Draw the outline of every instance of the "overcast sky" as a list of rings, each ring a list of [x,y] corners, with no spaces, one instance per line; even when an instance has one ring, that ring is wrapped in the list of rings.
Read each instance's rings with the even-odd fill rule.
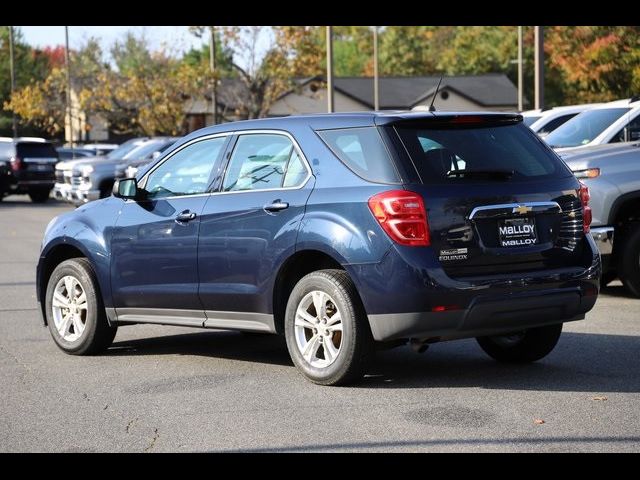
[[[99,38],[104,46],[112,45],[115,40],[123,38],[125,32],[132,31],[138,34],[143,33],[149,40],[153,48],[160,48],[164,43],[181,51],[188,50],[191,46],[203,44],[202,40],[189,33],[187,26],[69,26],[69,42],[71,48],[79,46],[88,38],[93,36]],[[63,26],[19,26],[27,43],[38,47],[64,45],[65,37]]]

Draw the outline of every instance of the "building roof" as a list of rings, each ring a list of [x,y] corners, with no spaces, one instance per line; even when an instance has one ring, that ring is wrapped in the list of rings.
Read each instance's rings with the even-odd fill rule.
[[[517,104],[517,88],[505,74],[486,74],[482,75],[444,76],[439,90],[451,89],[480,105],[488,107],[497,106],[513,105]],[[383,77],[379,78],[380,108],[384,109],[403,108],[410,108],[424,101],[432,96],[441,76],[416,76],[412,77]],[[336,90],[373,108],[373,77],[338,77],[334,80]]]
[[[486,108],[517,105],[517,88],[505,74],[485,74],[481,75],[444,76],[439,90],[451,90]],[[380,109],[409,109],[431,98],[437,86],[440,76],[421,76],[405,77],[398,76],[394,77],[379,77]],[[374,108],[373,77],[334,77],[335,90],[372,109]],[[232,110],[242,103],[248,100],[248,90],[239,78],[222,78],[218,88],[218,104]],[[299,88],[313,81],[326,81],[324,76],[311,77],[294,79],[295,86]],[[279,96],[281,98],[296,91],[292,89]],[[210,100],[208,92],[205,97]]]

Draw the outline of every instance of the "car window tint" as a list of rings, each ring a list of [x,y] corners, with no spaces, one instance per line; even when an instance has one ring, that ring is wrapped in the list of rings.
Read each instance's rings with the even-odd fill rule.
[[[504,126],[493,126],[473,128],[416,128],[400,126],[398,131],[423,182],[428,183],[447,183],[460,181],[456,176],[452,177],[449,172],[464,170],[500,170],[513,171],[514,175],[511,181],[525,181],[531,179],[551,178],[570,174],[553,154],[546,149],[532,131],[523,124]]]
[[[286,167],[294,148],[290,139],[282,135],[272,134],[248,134],[239,136],[230,160],[223,183],[223,191],[239,191],[273,189],[282,187]]]
[[[57,158],[58,155],[53,145],[46,143],[18,143],[16,148],[18,156],[22,158],[28,158],[30,157],[41,158],[45,157],[50,158]]]
[[[388,152],[376,127],[366,127],[362,128],[355,128],[328,130],[317,132],[333,152],[342,162],[359,176],[371,182],[392,183],[398,182],[398,177]]]
[[[197,142],[186,147],[179,151],[164,162],[148,176],[145,188],[150,198],[162,198],[175,196],[205,193],[209,185],[210,176],[213,168],[222,151],[226,138],[218,137]]]
[[[307,170],[302,160],[295,149],[294,149],[288,164],[283,183],[283,187],[287,188],[300,186],[307,176],[308,174]]]

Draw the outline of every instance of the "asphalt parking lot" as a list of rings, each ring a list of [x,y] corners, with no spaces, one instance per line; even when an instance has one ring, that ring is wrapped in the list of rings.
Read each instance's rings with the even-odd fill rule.
[[[90,452],[95,451],[161,452],[166,451],[564,451],[640,451],[640,300],[628,298],[618,283],[606,289],[585,321],[568,324],[555,351],[540,363],[523,366],[502,366],[487,358],[473,340],[436,344],[421,356],[404,347],[380,353],[365,380],[355,387],[333,388],[315,386],[302,379],[290,361],[282,338],[267,336],[246,336],[239,333],[143,325],[120,328],[111,350],[99,357],[71,357],[59,351],[37,317],[35,294],[35,268],[42,234],[50,218],[72,208],[53,201],[45,205],[34,205],[25,197],[15,196],[0,202],[0,451]]]

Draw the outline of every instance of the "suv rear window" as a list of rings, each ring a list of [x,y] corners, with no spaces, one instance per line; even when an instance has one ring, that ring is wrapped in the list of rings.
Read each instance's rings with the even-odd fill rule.
[[[57,158],[58,155],[53,145],[46,143],[17,143],[17,156],[24,158]]]
[[[547,149],[530,129],[522,124],[509,125],[456,128],[439,128],[435,129],[397,126],[397,130],[423,183],[444,183],[460,181],[460,176],[450,174],[466,170],[474,171],[514,171],[511,181],[526,181],[570,176],[572,174],[555,155]],[[475,176],[469,178],[479,178]]]
[[[373,182],[382,183],[398,183],[399,179],[389,154],[376,127],[361,127],[319,131],[317,133],[332,151],[346,166],[363,179]]]

